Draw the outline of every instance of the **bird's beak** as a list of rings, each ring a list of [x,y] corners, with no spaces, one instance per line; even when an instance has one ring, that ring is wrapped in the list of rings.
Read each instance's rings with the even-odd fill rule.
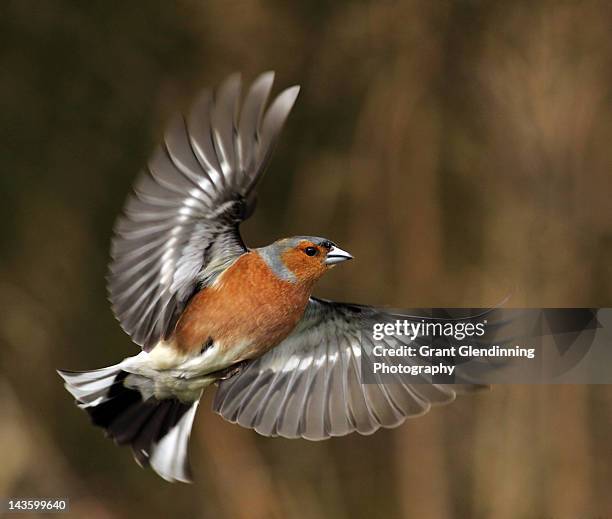
[[[347,252],[335,246],[333,246],[329,251],[324,262],[327,265],[334,265],[341,262],[349,260],[353,258],[353,256]]]

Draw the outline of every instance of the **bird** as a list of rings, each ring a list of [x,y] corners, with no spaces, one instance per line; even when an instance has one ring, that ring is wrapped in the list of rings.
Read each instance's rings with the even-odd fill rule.
[[[403,314],[372,306],[329,301],[312,295],[317,280],[353,256],[325,237],[301,235],[277,240],[261,248],[249,248],[241,237],[239,225],[253,214],[257,199],[256,189],[299,91],[299,86],[288,87],[269,102],[275,73],[266,71],[254,80],[242,98],[242,76],[233,73],[214,90],[206,89],[198,96],[187,116],[175,116],[168,126],[162,142],[139,175],[114,228],[107,281],[109,298],[116,320],[141,351],[112,366],[90,371],[57,370],[67,389],[95,426],[101,427],[116,444],[129,446],[138,465],[150,467],[166,481],[192,482],[188,451],[189,438],[200,399],[206,388],[217,386],[212,409],[228,421],[252,429],[263,436],[320,440],[356,432],[365,435],[402,424],[407,418],[424,414],[434,405],[452,401],[458,393],[478,389],[478,384],[409,384],[398,378],[395,384],[363,383],[360,362],[366,339],[361,331],[377,322],[385,322]],[[399,346],[402,338],[391,335],[386,341]]]

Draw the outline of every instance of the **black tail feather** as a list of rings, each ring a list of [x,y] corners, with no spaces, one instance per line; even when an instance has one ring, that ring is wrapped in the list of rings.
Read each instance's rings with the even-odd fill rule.
[[[130,445],[136,460],[141,466],[151,465],[155,471],[168,480],[190,481],[190,471],[187,453],[187,444],[198,401],[184,402],[176,398],[158,399],[152,396],[145,399],[139,390],[124,383],[132,375],[119,369],[113,370],[102,376],[88,372],[76,373],[72,372],[59,372],[66,382],[66,387],[77,399],[77,404],[88,412],[93,424],[104,429],[107,435],[120,445]]]

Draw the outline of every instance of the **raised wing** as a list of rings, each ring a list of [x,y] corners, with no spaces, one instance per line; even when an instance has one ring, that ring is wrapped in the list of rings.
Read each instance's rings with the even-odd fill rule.
[[[148,351],[171,333],[178,317],[195,291],[212,280],[246,250],[238,230],[238,225],[252,214],[255,200],[254,188],[269,160],[274,144],[298,94],[299,87],[292,87],[279,94],[265,111],[274,75],[270,71],[258,77],[251,86],[240,109],[239,105],[241,82],[238,75],[231,75],[214,94],[205,90],[194,105],[188,118],[178,117],[172,122],[161,145],[156,151],[135,185],[133,194],[128,198],[123,216],[118,219],[112,244],[108,289],[113,310],[122,327],[134,341]]]
[[[302,320],[290,336],[279,345],[248,365],[236,375],[220,382],[214,401],[214,410],[230,421],[255,430],[262,435],[320,440],[357,431],[362,434],[370,434],[382,427],[397,427],[408,417],[424,414],[433,405],[453,401],[458,391],[465,392],[483,387],[478,385],[407,384],[398,376],[395,384],[361,384],[361,348],[373,347],[367,336],[359,332],[375,322],[383,322],[406,316],[392,314],[371,307],[336,303],[312,298]],[[390,342],[401,342],[398,337],[389,337]]]

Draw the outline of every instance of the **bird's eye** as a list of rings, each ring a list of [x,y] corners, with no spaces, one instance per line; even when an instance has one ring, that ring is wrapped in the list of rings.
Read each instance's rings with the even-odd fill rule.
[[[318,254],[318,252],[317,248],[313,247],[307,247],[304,249],[304,253],[309,256],[314,256]]]

